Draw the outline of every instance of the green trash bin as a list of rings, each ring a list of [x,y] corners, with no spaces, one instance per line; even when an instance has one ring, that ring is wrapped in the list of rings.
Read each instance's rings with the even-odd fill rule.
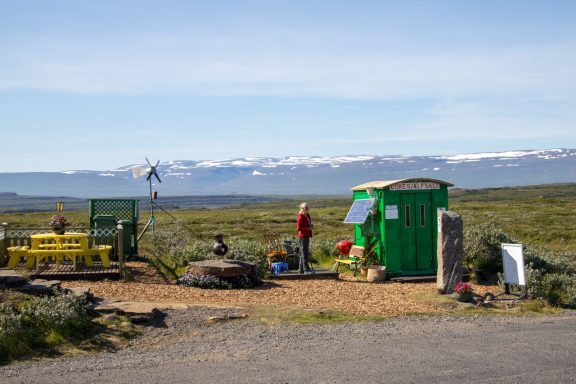
[[[120,220],[117,222],[123,226],[122,249],[125,257],[131,256],[132,248],[132,240],[133,226],[131,220]]]
[[[111,215],[95,215],[93,218],[94,224],[96,228],[113,228],[116,226],[116,222],[117,220],[115,216]]]

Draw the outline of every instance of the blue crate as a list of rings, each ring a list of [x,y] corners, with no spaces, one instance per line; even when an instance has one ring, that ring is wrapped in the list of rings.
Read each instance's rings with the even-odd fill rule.
[[[271,268],[271,273],[275,274],[279,274],[283,272],[288,272],[288,263],[286,262],[273,262]]]

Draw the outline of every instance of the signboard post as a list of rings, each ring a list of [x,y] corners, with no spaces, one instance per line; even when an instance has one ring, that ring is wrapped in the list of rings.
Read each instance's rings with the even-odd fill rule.
[[[505,294],[510,295],[514,295],[522,297],[527,297],[527,287],[525,277],[523,249],[522,244],[514,244],[502,243],[502,256],[504,275]],[[523,294],[510,293],[510,285],[512,284],[522,286]]]

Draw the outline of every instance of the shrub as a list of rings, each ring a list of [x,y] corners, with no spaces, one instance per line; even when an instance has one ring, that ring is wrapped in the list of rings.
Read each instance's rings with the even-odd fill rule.
[[[511,241],[507,235],[501,232],[494,226],[490,224],[482,224],[471,227],[464,231],[464,259],[469,269],[478,268],[490,273],[495,273],[502,270],[501,243],[506,243]]]
[[[31,353],[33,346],[50,346],[50,339],[60,342],[68,337],[74,337],[81,336],[92,327],[88,310],[88,306],[85,300],[74,296],[57,291],[53,297],[32,297],[28,300],[18,303],[6,303],[0,304],[0,361],[7,361],[25,356]]]
[[[154,256],[163,260],[165,264],[174,269],[185,267],[189,262],[196,261],[221,258],[213,253],[213,246],[214,240],[211,238],[201,238],[195,236],[195,232],[193,227],[182,220],[178,225],[166,226],[162,229],[157,231],[155,236],[154,243],[152,247]],[[224,239],[229,248],[227,254],[223,257],[230,259],[250,262],[256,264],[259,271],[264,272],[266,268],[266,260],[264,254],[264,246],[257,241],[233,237],[228,239]]]
[[[181,267],[191,260],[190,254],[192,254],[198,257],[201,251],[195,248],[201,243],[193,238],[193,233],[184,221],[177,225],[165,226],[163,229],[156,230],[153,244],[152,245],[152,253],[157,258],[162,258],[170,267],[175,268]],[[207,252],[205,252],[202,257],[196,260],[201,260],[206,258]]]
[[[330,264],[334,262],[334,258],[338,256],[340,251],[336,248],[337,240],[325,239],[319,239],[313,238],[311,245],[311,254],[315,262],[319,264]]]
[[[190,273],[186,273],[180,280],[180,283],[186,286],[202,288],[207,289],[232,289],[232,284],[227,281],[211,275],[198,275]]]
[[[524,246],[526,284],[527,283],[528,295],[544,300],[548,303],[553,305],[571,308],[576,308],[576,254],[572,252],[562,252],[552,251],[542,247]],[[501,243],[511,242],[510,238],[505,234],[498,231],[494,226],[487,224],[472,227],[466,232],[464,245],[465,259],[468,264],[490,272],[502,272],[502,266]],[[512,289],[519,291],[521,287],[513,286]],[[503,277],[500,273],[499,281],[503,284]]]
[[[256,265],[261,276],[267,268],[267,263],[265,255],[265,248],[263,244],[257,241],[244,239],[234,237],[225,242],[230,246],[225,258],[235,260],[250,262]],[[215,257],[216,257],[212,252],[210,253]]]

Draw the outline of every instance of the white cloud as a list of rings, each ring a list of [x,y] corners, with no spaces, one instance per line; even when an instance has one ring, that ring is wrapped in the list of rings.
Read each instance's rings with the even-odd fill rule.
[[[201,95],[309,96],[376,99],[399,98],[441,98],[528,93],[547,96],[576,91],[576,68],[570,64],[576,61],[576,46],[572,44],[503,47],[491,50],[465,49],[421,54],[384,46],[358,48],[351,41],[349,46],[320,49],[322,41],[304,48],[290,45],[277,48],[274,41],[251,42],[249,37],[238,37],[231,42],[215,38],[202,41],[167,35],[163,36],[116,36],[105,43],[99,40],[77,41],[50,40],[37,36],[31,39],[5,39],[0,70],[0,89],[36,89],[80,93],[123,93],[182,92]]]

